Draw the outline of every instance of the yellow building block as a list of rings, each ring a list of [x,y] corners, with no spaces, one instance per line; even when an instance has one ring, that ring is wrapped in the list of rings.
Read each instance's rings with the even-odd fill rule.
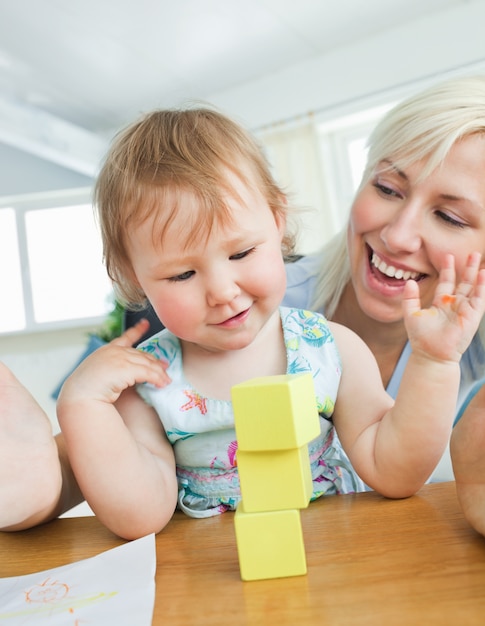
[[[232,387],[232,398],[238,449],[245,451],[262,451],[298,448],[308,443],[319,435],[320,429],[317,405],[312,376],[309,372],[296,375],[284,375],[255,378]]]
[[[308,506],[313,490],[308,449],[307,444],[299,448],[288,450],[256,452],[237,451],[237,464],[245,512],[272,511],[287,509],[300,509]]]
[[[238,505],[235,515],[235,528],[241,578],[246,581],[304,575],[307,571],[305,550],[299,510],[292,510],[252,513],[246,512],[242,502]]]

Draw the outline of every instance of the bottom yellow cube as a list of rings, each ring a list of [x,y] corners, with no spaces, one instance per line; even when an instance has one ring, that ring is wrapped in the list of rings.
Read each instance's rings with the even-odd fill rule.
[[[240,568],[241,578],[245,581],[303,575],[307,572],[305,551],[299,510],[286,510],[263,512],[245,512],[242,501],[238,506],[235,515],[235,529]]]

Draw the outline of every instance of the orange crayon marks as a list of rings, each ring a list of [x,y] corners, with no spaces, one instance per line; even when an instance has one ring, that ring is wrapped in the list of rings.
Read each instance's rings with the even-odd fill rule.
[[[433,315],[437,315],[438,314],[438,310],[434,307],[427,309],[423,309],[416,311],[415,311],[411,314],[414,316]]]
[[[64,598],[69,591],[69,587],[65,583],[61,583],[58,581],[53,581],[48,578],[45,581],[38,585],[34,586],[25,592],[25,598],[27,603],[51,603],[56,602]]]
[[[446,305],[447,304],[453,304],[456,300],[456,295],[446,294],[444,294],[441,298],[442,303]]]

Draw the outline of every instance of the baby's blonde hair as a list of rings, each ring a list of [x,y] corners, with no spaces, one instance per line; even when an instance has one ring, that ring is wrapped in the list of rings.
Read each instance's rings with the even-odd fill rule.
[[[147,300],[134,278],[128,251],[129,232],[153,214],[159,231],[153,235],[161,238],[178,211],[177,192],[188,192],[196,197],[198,209],[184,245],[210,234],[213,224],[227,225],[232,219],[225,198],[236,193],[230,184],[228,174],[236,175],[244,184],[256,186],[266,200],[276,218],[286,218],[288,210],[284,193],[272,176],[269,165],[260,147],[250,133],[228,117],[210,108],[154,110],[117,134],[95,184],[94,201],[100,224],[106,268],[121,302],[132,307],[143,307]],[[288,232],[283,240],[282,255],[292,254],[295,236]]]

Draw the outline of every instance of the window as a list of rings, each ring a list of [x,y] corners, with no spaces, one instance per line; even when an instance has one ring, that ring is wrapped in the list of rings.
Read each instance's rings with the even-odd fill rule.
[[[337,116],[337,112],[325,111],[326,119],[317,113],[260,129],[257,135],[263,146],[277,180],[288,195],[293,206],[299,207],[296,253],[309,254],[318,250],[336,233],[345,227],[349,210],[363,173],[367,155],[366,141],[377,121],[391,105],[387,104],[344,116]]]
[[[0,333],[17,333],[71,326],[98,324],[113,307],[113,294],[102,260],[101,240],[92,210],[90,189],[77,189],[49,194],[40,194],[0,200],[0,275],[3,303],[0,313]],[[297,204],[303,207],[315,207],[318,214],[302,211],[302,220],[307,219],[308,223],[304,224],[299,251],[305,254],[317,249],[344,225],[365,164],[367,137],[378,120],[391,104],[343,117],[322,119],[315,116],[300,128],[292,126],[261,133],[270,158],[285,187],[288,180],[299,195]]]
[[[6,200],[0,208],[0,267],[2,290],[5,299],[0,315],[0,333],[22,332],[69,326],[98,323],[112,307],[112,289],[103,264],[101,240],[91,205],[90,190],[74,190],[53,194],[43,194]]]
[[[12,331],[25,326],[25,315],[20,260],[16,238],[16,217],[15,212],[12,208],[0,209],[0,272],[2,277],[1,284],[3,305],[0,314],[0,327],[2,332]]]
[[[356,191],[360,183],[366,162],[368,137],[379,120],[395,103],[389,103],[382,106],[364,110],[347,116],[320,122],[317,126],[324,170],[323,174],[326,178],[329,191],[329,208],[340,228],[345,225],[347,216]]]

